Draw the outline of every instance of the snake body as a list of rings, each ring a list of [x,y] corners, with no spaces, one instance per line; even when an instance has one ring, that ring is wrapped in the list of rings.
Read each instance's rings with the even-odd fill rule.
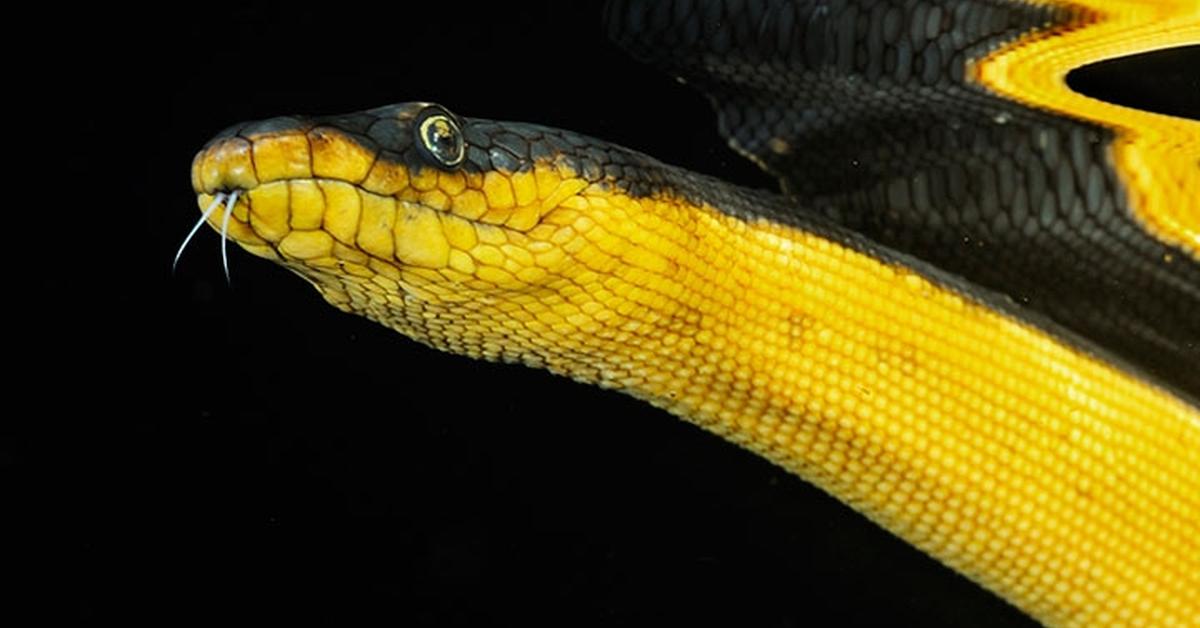
[[[951,3],[777,4],[743,20],[728,19],[715,4],[675,15],[660,6],[612,5],[626,20],[610,19],[611,36],[639,56],[698,87],[712,99],[724,134],[734,147],[779,177],[786,191],[842,225],[1019,300],[1022,306],[1045,314],[1193,394],[1200,393],[1196,367],[1200,334],[1200,269],[1177,249],[1198,252],[1195,175],[1176,146],[1196,146],[1196,124],[1156,124],[1150,115],[1110,110],[1062,88],[1066,71],[1109,51],[1114,38],[1128,48],[1147,38],[1152,45],[1196,35],[1195,15],[1174,15],[1171,3],[1098,3],[1087,11],[1054,3],[998,3],[969,1]],[[1118,132],[1135,128],[1144,138],[1127,131],[1113,158],[1142,160],[1138,187],[1155,190],[1157,207],[1135,216],[1136,203],[1110,156]],[[1061,39],[1074,33],[1091,48],[1078,53]],[[1142,31],[1129,25],[1136,16],[1149,21]],[[1012,107],[1013,100],[1033,100],[1038,107]],[[1163,260],[1179,257],[1179,265],[1162,271]],[[1020,45],[987,56],[1019,37]],[[1130,290],[1155,298],[1126,298]],[[1020,38],[1036,28],[1042,35]]]
[[[731,144],[781,178],[784,195],[739,188],[579,134],[540,126],[461,117],[434,103],[405,103],[342,116],[281,118],[234,126],[215,137],[195,158],[192,182],[209,221],[248,251],[283,264],[312,283],[329,302],[436,348],[477,358],[523,363],[636,396],[736,442],[795,472],[1048,625],[1188,624],[1200,617],[1200,416],[1195,403],[1200,286],[1196,123],[1081,101],[1062,86],[1065,70],[1097,58],[1197,40],[1196,11],[1183,3],[856,2],[676,3],[613,2],[607,16],[612,38],[710,94]]]

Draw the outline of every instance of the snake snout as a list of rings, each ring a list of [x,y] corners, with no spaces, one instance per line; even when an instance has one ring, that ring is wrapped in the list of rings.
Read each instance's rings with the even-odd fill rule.
[[[232,240],[251,252],[272,259],[276,257],[271,245],[290,231],[286,218],[279,220],[279,211],[271,212],[271,204],[260,198],[258,214],[252,219],[248,201],[254,196],[260,196],[273,180],[311,178],[309,143],[304,133],[313,125],[297,118],[283,117],[228,128],[217,134],[192,158],[191,181],[202,216],[184,242],[176,256],[176,263],[188,242],[202,224],[207,222],[222,235],[222,259],[228,276],[228,264],[225,243]],[[280,210],[281,206],[277,201],[275,209]],[[288,205],[284,197],[282,207]]]
[[[193,190],[198,194],[206,194],[229,193],[235,190],[245,190],[258,186],[258,181],[254,172],[250,143],[242,138],[232,137],[213,141],[194,156],[191,173]]]
[[[240,190],[247,191],[272,181],[314,178],[323,161],[341,161],[342,155],[321,156],[318,144],[329,135],[337,136],[336,145],[340,147],[344,142],[342,134],[328,126],[319,125],[318,120],[291,116],[285,116],[229,127],[216,135],[195,156],[192,166],[192,186],[198,194],[210,194]]]

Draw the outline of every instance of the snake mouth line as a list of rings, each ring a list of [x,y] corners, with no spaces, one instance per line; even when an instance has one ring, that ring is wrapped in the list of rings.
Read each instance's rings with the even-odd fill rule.
[[[601,202],[581,194],[584,183],[544,172],[540,175],[507,175],[514,190],[507,206],[488,202],[488,197],[504,197],[487,183],[505,175],[488,173],[475,182],[416,175],[414,186],[387,195],[342,177],[284,177],[249,187],[228,186],[224,177],[196,190],[201,217],[175,256],[177,261],[202,222],[207,222],[222,235],[223,251],[231,241],[254,255],[287,265],[312,281],[325,281],[345,272],[359,277],[378,276],[393,278],[406,290],[417,284],[432,282],[448,286],[447,290],[540,290],[545,282],[555,280],[569,263],[569,255],[557,244],[579,239],[592,223],[583,215],[586,203]],[[533,195],[533,179],[543,182],[543,194]]]
[[[340,209],[335,201],[324,194],[320,211],[302,213],[303,208],[293,205],[291,197],[279,203],[277,198],[255,197],[259,190],[300,185],[315,186],[322,188],[337,186],[343,198],[348,194],[360,199],[380,196],[357,184],[339,179],[295,178],[246,187],[224,186],[210,190],[196,190],[196,198],[202,214],[184,238],[173,259],[172,268],[174,273],[184,252],[203,224],[209,223],[220,236],[221,259],[226,281],[230,281],[228,248],[231,241],[259,256],[281,260],[290,259],[301,261],[319,256],[312,250],[322,248],[306,242],[314,236],[358,250],[384,263],[395,263],[395,259],[370,250],[359,241],[359,233],[366,230],[359,215],[347,222],[344,199]],[[438,209],[415,202],[396,199],[397,209],[436,215]],[[303,238],[306,244],[298,243]]]

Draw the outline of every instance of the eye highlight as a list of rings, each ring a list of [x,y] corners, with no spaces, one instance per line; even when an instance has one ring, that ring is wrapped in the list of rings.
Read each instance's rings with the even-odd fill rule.
[[[447,111],[431,107],[419,115],[416,121],[415,128],[417,143],[425,157],[438,165],[446,167],[454,167],[462,163],[465,157],[465,144],[457,121]]]

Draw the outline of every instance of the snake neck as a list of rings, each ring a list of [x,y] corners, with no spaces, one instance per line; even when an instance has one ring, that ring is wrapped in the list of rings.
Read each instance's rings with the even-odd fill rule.
[[[485,360],[521,363],[629,394],[691,414],[751,380],[752,366],[766,363],[755,352],[767,352],[764,343],[784,342],[788,338],[786,300],[771,296],[772,305],[758,303],[759,312],[743,312],[738,300],[750,289],[764,296],[796,287],[785,260],[779,260],[778,282],[752,276],[759,263],[731,255],[729,251],[785,252],[801,242],[763,235],[743,220],[676,198],[635,197],[603,185],[593,185],[543,216],[538,226],[526,233],[493,231],[475,224],[471,276],[448,282],[446,269],[401,268],[395,272],[373,273],[369,281],[347,281],[342,264],[327,271],[309,266],[300,269],[329,302],[346,311],[364,315],[434,348]],[[758,336],[760,340],[744,348],[739,340]]]
[[[636,197],[594,185],[548,214],[526,236],[491,245],[495,274],[447,283],[445,273],[414,268],[351,282],[342,274],[307,273],[328,300],[439,349],[485,359],[523,363],[643,398],[796,472],[917,546],[1049,623],[1092,623],[1112,618],[1109,607],[1196,615],[1188,593],[1200,587],[1200,416],[1177,398],[1130,377],[1041,331],[969,299],[922,273],[817,233],[680,199]],[[1065,466],[1056,452],[1068,445],[1077,459]]]

